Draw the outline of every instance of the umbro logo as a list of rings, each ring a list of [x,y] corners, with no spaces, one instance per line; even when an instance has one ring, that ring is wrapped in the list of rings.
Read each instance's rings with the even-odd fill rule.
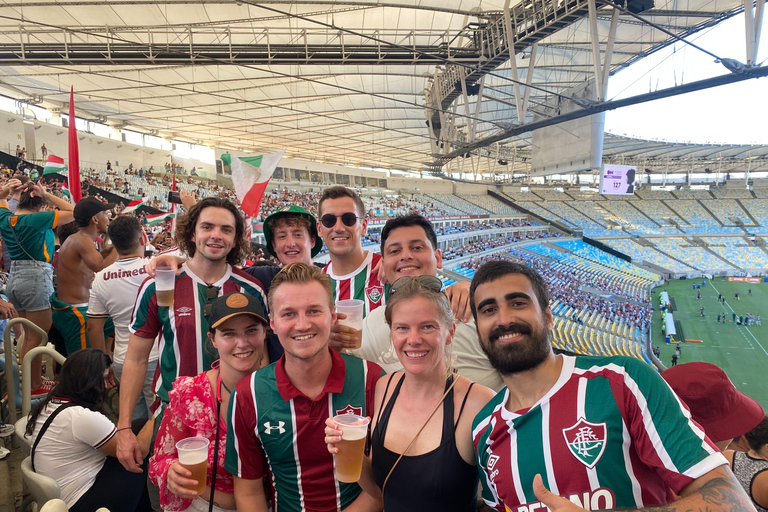
[[[286,431],[284,427],[286,422],[280,420],[276,426],[272,426],[270,421],[263,424],[265,430],[265,434],[271,435],[273,430],[277,430],[279,434],[284,434]]]
[[[487,470],[492,471],[493,470],[500,457],[498,455],[492,454],[488,459],[487,466]]]
[[[175,310],[177,315],[180,317],[189,316],[191,316],[193,309],[189,307],[185,306],[178,308]]]

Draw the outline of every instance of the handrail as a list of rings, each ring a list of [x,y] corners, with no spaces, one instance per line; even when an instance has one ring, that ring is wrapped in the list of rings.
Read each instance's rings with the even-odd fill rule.
[[[24,327],[28,327],[41,336],[41,345],[45,345],[48,341],[48,334],[28,319],[19,317],[8,320],[3,337],[4,352],[6,359],[6,374],[7,390],[9,399],[8,403],[9,415],[12,425],[17,421],[15,395],[18,384],[15,380],[12,369],[13,367],[13,362],[11,358],[15,357],[11,340],[11,327],[16,324],[21,323]],[[24,395],[22,392],[22,410],[24,403]],[[27,397],[27,405],[29,405],[30,397]],[[23,374],[28,375],[28,371]],[[28,389],[28,394],[32,391]]]
[[[27,416],[31,408],[31,377],[30,373],[31,363],[37,356],[47,354],[60,364],[64,363],[66,358],[51,347],[45,346],[39,346],[32,349],[27,353],[22,362],[22,415]]]

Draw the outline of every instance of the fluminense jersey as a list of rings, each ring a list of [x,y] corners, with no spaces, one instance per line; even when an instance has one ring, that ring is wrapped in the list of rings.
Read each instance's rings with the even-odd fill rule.
[[[349,299],[364,300],[364,316],[380,306],[384,305],[386,301],[384,285],[379,280],[377,274],[371,271],[381,260],[381,255],[368,250],[367,255],[360,267],[350,274],[339,276],[333,273],[332,261],[328,263],[322,271],[331,277],[332,288],[335,301]]]
[[[168,395],[174,381],[181,376],[194,376],[209,369],[212,362],[218,357],[214,350],[206,350],[205,343],[209,329],[208,319],[202,313],[207,301],[206,292],[207,284],[193,273],[185,263],[180,274],[176,276],[173,307],[158,306],[155,291],[155,278],[147,278],[139,289],[130,324],[130,332],[142,338],[153,339],[159,334],[158,345],[159,357],[155,374],[154,391],[163,402],[168,403],[169,399]],[[227,271],[221,279],[212,285],[219,288],[218,297],[236,291],[252,294],[260,301],[265,312],[268,311],[266,297],[261,284],[258,280],[240,270],[227,265]]]
[[[339,483],[334,476],[334,458],[328,451],[324,438],[325,421],[329,417],[345,413],[373,416],[375,384],[384,372],[376,364],[330,350],[332,358],[332,368],[321,395],[311,400],[299,391],[290,381],[285,371],[285,357],[242,380],[237,384],[230,400],[225,468],[233,475],[250,480],[258,480],[268,474],[271,479],[274,495],[273,510],[280,512],[335,512],[343,510],[357,498],[361,491],[357,484]]]
[[[695,479],[727,462],[702,431],[669,387],[651,367],[639,360],[627,357],[578,357],[560,356],[564,358],[561,375],[551,390],[529,410],[511,413],[505,407],[510,391],[503,389],[480,412],[473,421],[473,445],[483,487],[483,498],[488,505],[499,512],[526,512],[544,507],[534,496],[532,485],[535,475],[540,473],[546,488],[588,510],[656,506],[674,500],[667,490],[678,493]]]

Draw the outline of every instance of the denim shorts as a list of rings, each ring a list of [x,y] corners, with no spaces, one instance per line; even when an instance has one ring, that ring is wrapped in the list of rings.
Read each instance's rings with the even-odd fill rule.
[[[51,307],[49,299],[54,290],[53,285],[53,268],[51,264],[43,262],[30,260],[18,260],[11,263],[10,275],[5,288],[5,293],[17,311],[42,311]]]

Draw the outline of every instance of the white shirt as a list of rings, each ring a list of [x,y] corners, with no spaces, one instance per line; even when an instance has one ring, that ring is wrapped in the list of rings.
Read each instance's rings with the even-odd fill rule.
[[[129,328],[131,317],[138,291],[140,286],[147,277],[144,267],[150,258],[137,257],[118,260],[95,275],[91,291],[87,313],[87,317],[100,318],[112,317],[115,327],[115,347],[113,357],[114,363],[123,364],[127,350],[130,332]],[[152,362],[158,360],[158,347],[155,341],[148,361]]]
[[[453,366],[457,373],[477,383],[498,391],[504,387],[504,383],[498,371],[492,367],[487,357],[480,346],[474,322],[458,322],[451,347]],[[403,367],[398,358],[390,338],[390,330],[385,320],[385,307],[378,307],[363,319],[361,348],[349,352],[356,356],[378,364],[388,373],[402,370]]]
[[[114,424],[103,414],[78,406],[72,406],[61,412],[54,420],[44,434],[35,450],[35,472],[56,480],[61,490],[62,498],[70,508],[90,489],[106,460],[106,455],[97,449],[107,442],[116,432]],[[41,412],[37,418],[32,436],[32,443],[36,439],[43,425],[53,411],[62,404],[50,402]]]

